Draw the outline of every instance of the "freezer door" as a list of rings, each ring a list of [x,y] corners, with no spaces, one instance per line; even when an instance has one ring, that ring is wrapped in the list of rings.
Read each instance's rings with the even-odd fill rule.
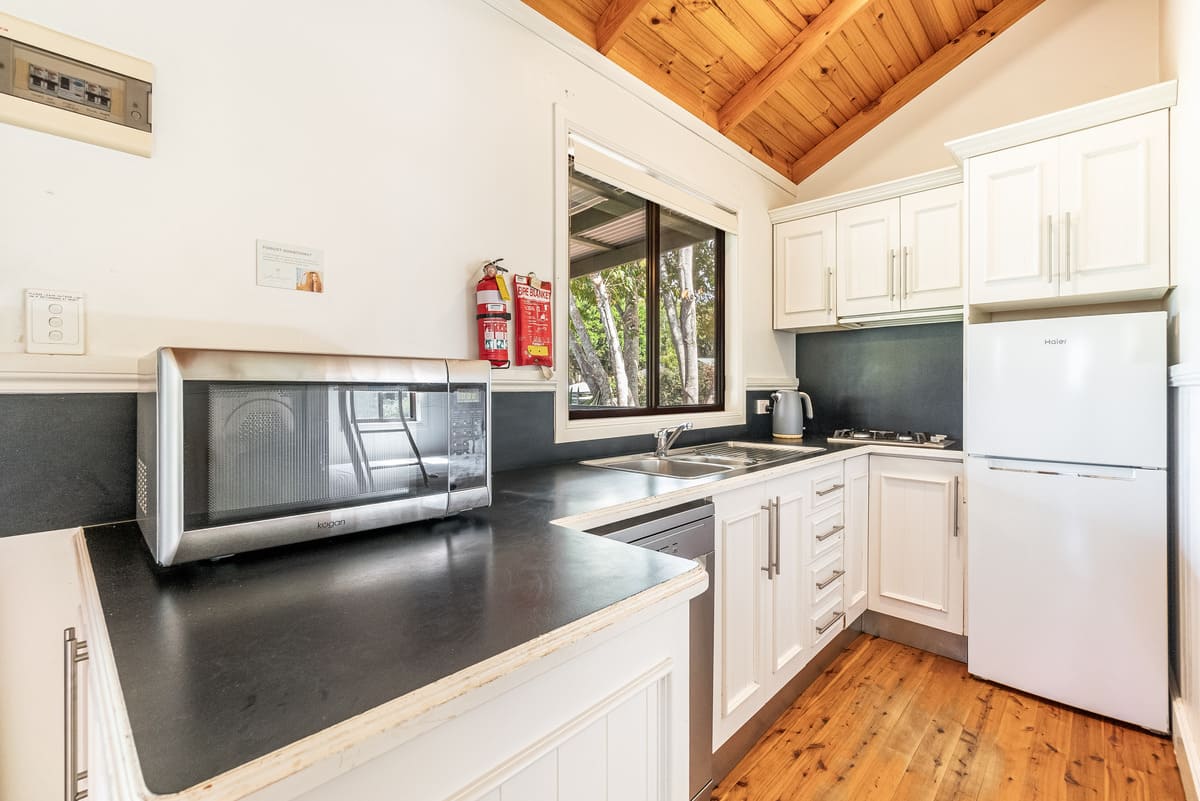
[[[1168,730],[1166,472],[969,457],[967,461],[969,672],[1039,696],[1158,731]]]
[[[971,325],[967,332],[966,395],[966,449],[970,454],[1064,462],[1159,468],[1166,466],[1166,312],[1151,312]]]

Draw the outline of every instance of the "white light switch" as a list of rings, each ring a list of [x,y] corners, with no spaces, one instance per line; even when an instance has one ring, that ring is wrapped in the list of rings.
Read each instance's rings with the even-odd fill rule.
[[[84,297],[83,293],[64,291],[27,289],[25,293],[26,320],[25,341],[27,353],[83,354],[85,350]]]

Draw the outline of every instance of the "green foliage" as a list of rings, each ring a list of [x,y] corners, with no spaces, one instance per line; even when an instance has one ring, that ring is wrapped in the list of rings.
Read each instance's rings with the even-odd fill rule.
[[[647,275],[645,258],[600,271],[608,291],[618,325],[620,342],[610,343],[604,329],[591,275],[572,278],[569,288],[584,321],[585,332],[571,331],[572,336],[585,336],[591,343],[608,376],[612,395],[616,396],[612,348],[623,349],[626,333],[621,326],[622,314],[629,304],[636,303],[638,312],[638,405],[646,405],[646,311]],[[697,351],[700,359],[699,375],[700,403],[710,403],[715,399],[716,311],[717,276],[714,240],[706,240],[693,245],[693,285],[695,294]],[[666,308],[659,307],[659,371],[660,405],[679,405],[683,403],[682,369],[674,346]],[[661,253],[660,296],[664,305],[672,298],[676,316],[682,315],[683,285],[679,275],[680,253],[678,249]],[[571,358],[568,364],[568,378],[571,385],[587,381],[582,371]]]

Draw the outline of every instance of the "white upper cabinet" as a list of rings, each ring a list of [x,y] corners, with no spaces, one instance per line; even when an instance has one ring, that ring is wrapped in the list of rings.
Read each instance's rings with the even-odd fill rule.
[[[826,329],[886,323],[907,319],[917,322],[947,319],[961,313],[966,280],[963,274],[963,186],[958,168],[949,168],[772,211],[774,226],[774,328],[783,330]]]
[[[892,199],[852,208],[837,212],[837,294],[836,309],[839,317],[883,313],[900,310],[900,293],[897,262],[900,245],[900,200]]]
[[[834,293],[834,275],[837,228],[835,214],[828,214],[786,222],[774,226],[775,285],[774,290],[774,328],[781,329],[832,326],[836,324]]]
[[[1168,111],[1162,110],[970,158],[968,163],[970,304],[1010,308],[1160,297],[1170,285],[1169,246]]]
[[[1085,295],[1169,286],[1169,247],[1168,122],[1165,110],[1066,135],[1060,139],[1060,209],[1062,216],[1061,295]]]
[[[1058,213],[1058,150],[1056,141],[1050,140],[1017,147],[971,159],[968,167],[970,296],[971,303],[998,302],[1056,297],[1058,292],[1054,271],[1053,236],[1055,219]]]
[[[964,297],[962,226],[963,189],[960,183],[900,197],[899,205],[901,239],[900,260],[900,307],[904,310],[934,309],[962,305]]]

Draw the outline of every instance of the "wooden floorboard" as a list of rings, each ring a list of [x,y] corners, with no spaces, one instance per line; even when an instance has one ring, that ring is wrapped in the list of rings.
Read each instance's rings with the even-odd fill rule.
[[[1184,796],[1171,740],[970,677],[964,664],[863,634],[803,693],[713,792],[714,801],[1141,801],[1183,801]]]

